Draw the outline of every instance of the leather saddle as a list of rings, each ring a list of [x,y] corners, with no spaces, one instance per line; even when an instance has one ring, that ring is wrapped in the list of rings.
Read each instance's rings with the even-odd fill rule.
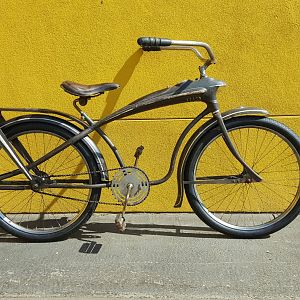
[[[65,81],[61,84],[61,88],[66,92],[70,94],[84,98],[85,97],[87,98],[94,97],[98,96],[102,94],[106,91],[112,90],[116,89],[120,87],[118,84],[114,83],[104,83],[92,85],[84,85],[69,81]]]

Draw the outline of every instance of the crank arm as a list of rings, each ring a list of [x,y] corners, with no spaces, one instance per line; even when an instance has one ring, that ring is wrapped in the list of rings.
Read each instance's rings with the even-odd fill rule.
[[[125,215],[126,210],[129,198],[130,198],[130,193],[133,187],[133,184],[129,183],[127,187],[127,193],[125,201],[123,204],[123,208],[122,213],[117,215],[115,221],[115,222],[117,228],[120,232],[124,232],[126,228]]]

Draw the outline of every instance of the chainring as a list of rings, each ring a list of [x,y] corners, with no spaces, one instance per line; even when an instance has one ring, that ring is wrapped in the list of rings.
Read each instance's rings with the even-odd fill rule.
[[[127,204],[129,206],[133,206],[139,204],[145,200],[149,194],[150,188],[149,180],[147,176],[143,171],[136,167],[125,167],[117,170],[111,182],[111,188],[113,196],[120,202],[125,203],[126,198],[128,191],[128,184],[132,184],[133,186],[130,192]]]

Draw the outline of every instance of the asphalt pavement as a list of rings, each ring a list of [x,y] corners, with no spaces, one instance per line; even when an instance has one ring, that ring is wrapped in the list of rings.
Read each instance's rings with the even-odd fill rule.
[[[13,237],[0,230],[0,253],[1,261],[0,284],[0,299],[19,298],[38,298],[47,299],[51,298],[120,299],[234,299],[242,300],[255,299],[300,299],[300,217],[293,221],[289,226],[267,238],[261,239],[237,239],[229,238],[207,227],[193,214],[167,214],[127,214],[127,230],[123,233],[118,233],[114,225],[114,214],[97,214],[85,225],[67,240],[51,243],[28,243]]]

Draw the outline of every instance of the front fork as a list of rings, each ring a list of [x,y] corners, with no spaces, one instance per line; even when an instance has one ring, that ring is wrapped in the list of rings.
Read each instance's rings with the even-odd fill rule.
[[[254,181],[254,182],[258,182],[262,181],[262,177],[259,176],[243,159],[236,149],[229,136],[228,131],[225,125],[221,114],[219,110],[217,110],[213,112],[213,114],[217,121],[221,129],[224,141],[231,152],[236,159],[242,164],[244,168],[244,172],[250,176],[250,179]]]

